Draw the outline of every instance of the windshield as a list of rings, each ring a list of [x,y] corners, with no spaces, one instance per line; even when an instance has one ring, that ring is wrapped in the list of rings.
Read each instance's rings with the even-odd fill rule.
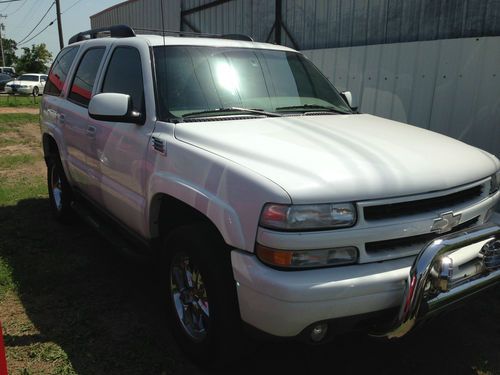
[[[298,111],[311,111],[330,109],[345,113],[352,113],[336,90],[311,62],[298,53],[282,51],[258,49],[195,46],[163,46],[154,48],[154,53],[159,95],[160,117],[164,119],[189,115],[200,111],[200,116],[227,114],[227,111],[208,113],[212,110],[235,107],[282,113]]]
[[[18,80],[23,81],[34,81],[38,82],[39,79],[38,76],[34,75],[21,75],[18,79]]]

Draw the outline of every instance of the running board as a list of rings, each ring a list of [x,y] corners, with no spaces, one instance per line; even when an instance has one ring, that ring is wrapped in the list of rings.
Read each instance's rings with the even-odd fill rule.
[[[151,259],[153,252],[151,246],[141,243],[132,236],[118,226],[111,223],[111,220],[104,217],[94,210],[86,202],[80,201],[73,201],[71,205],[74,212],[87,224],[113,245],[114,248],[127,257],[143,262],[146,262]]]

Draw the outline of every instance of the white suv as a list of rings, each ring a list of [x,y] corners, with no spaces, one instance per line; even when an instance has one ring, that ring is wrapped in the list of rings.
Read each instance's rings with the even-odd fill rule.
[[[60,52],[51,69],[41,105],[41,125],[51,204],[56,217],[64,221],[75,210],[124,250],[156,260],[171,324],[182,347],[201,362],[217,362],[239,349],[242,328],[284,338],[299,338],[309,342],[325,342],[336,334],[339,320],[345,330],[361,327],[374,336],[399,337],[410,331],[415,324],[460,299],[494,284],[500,277],[500,227],[486,223],[500,197],[500,162],[495,156],[440,134],[355,111],[350,106],[350,93],[339,93],[309,60],[298,52],[282,46],[220,38],[137,35],[125,25],[110,28],[110,38],[94,38],[107,30],[92,30],[73,37],[70,45]]]

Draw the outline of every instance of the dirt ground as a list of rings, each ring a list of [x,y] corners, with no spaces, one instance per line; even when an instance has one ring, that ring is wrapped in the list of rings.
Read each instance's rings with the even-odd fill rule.
[[[0,107],[0,114],[7,113],[21,113],[38,114],[40,110],[38,109],[40,108],[34,108],[14,107]]]
[[[171,336],[160,305],[161,300],[153,267],[137,264],[117,254],[111,245],[78,220],[62,225],[51,219],[46,195],[26,196],[12,204],[0,205],[0,260],[4,261],[11,273],[14,285],[0,301],[0,319],[3,325],[10,374],[210,374],[222,373],[201,371],[181,353]],[[332,343],[324,346],[306,346],[296,343],[280,343],[258,342],[254,351],[236,365],[223,372],[230,374],[369,374],[500,374],[500,288],[496,287],[460,308],[436,319],[403,340],[391,342],[372,340],[363,335],[342,336]],[[13,181],[26,175],[32,183],[44,184],[45,170],[40,158],[29,165],[24,165],[0,175]],[[31,153],[39,143],[38,124],[25,124],[21,136],[36,137],[29,145]]]

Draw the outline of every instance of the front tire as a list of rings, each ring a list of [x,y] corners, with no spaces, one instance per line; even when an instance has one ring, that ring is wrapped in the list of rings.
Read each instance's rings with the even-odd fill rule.
[[[235,281],[232,272],[229,249],[213,230],[206,225],[197,224],[177,228],[167,239],[161,280],[165,298],[169,323],[180,346],[194,361],[204,366],[217,368],[236,360],[244,350],[241,345],[246,343],[241,331],[241,323],[236,294]]]
[[[71,203],[73,199],[71,188],[68,182],[59,157],[52,155],[47,159],[47,181],[51,211],[54,217],[59,221],[65,223],[72,217]]]
[[[32,91],[33,96],[37,97],[39,94],[39,89],[36,85],[33,89],[33,93]]]

